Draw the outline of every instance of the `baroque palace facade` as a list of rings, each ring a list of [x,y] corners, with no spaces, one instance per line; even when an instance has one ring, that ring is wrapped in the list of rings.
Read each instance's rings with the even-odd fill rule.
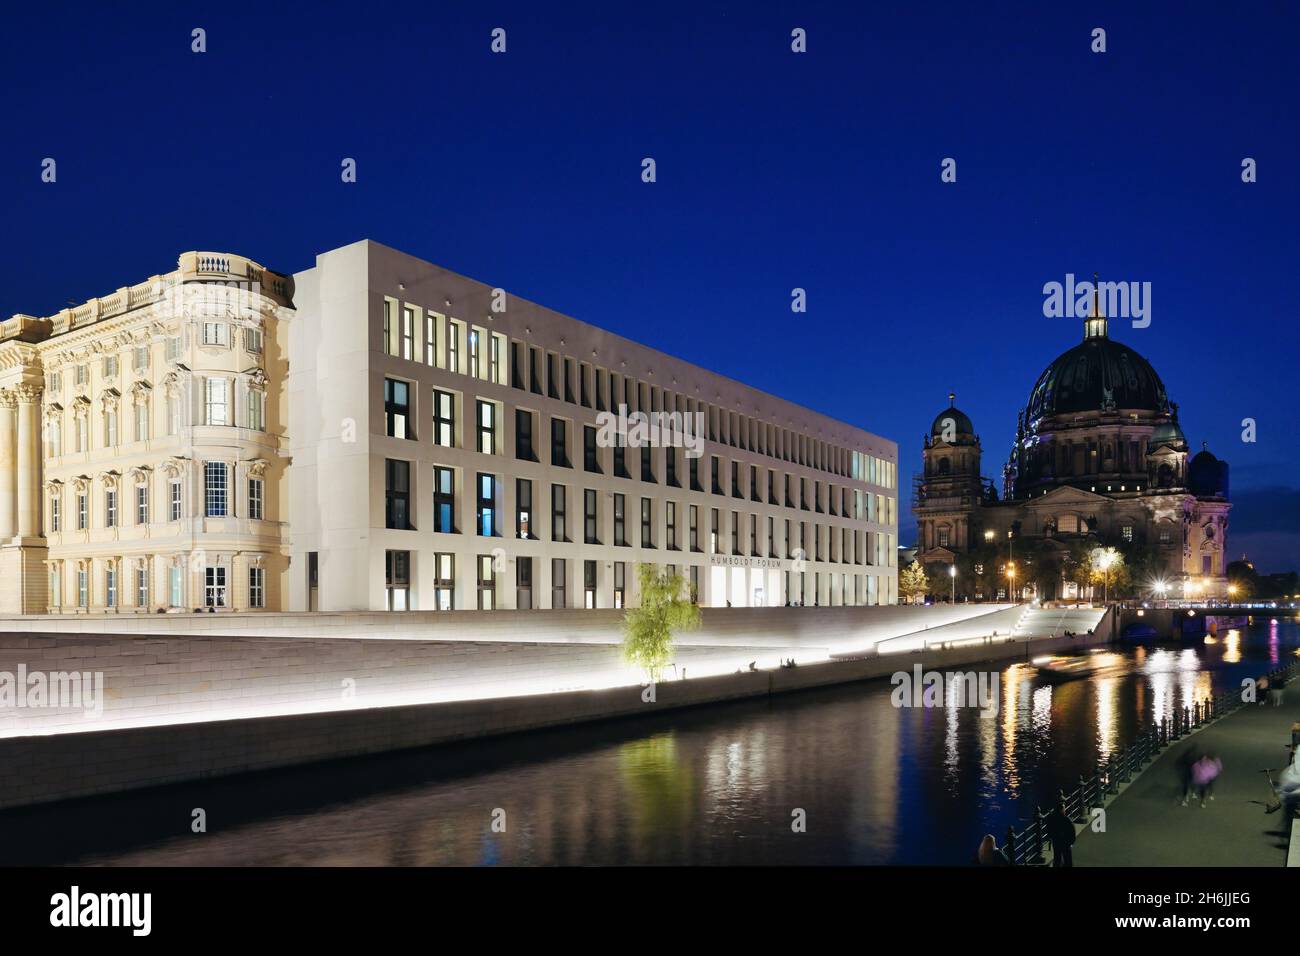
[[[1078,548],[1114,547],[1125,554],[1142,578],[1134,582],[1138,589],[1172,597],[1223,597],[1227,592],[1228,465],[1204,449],[1192,456],[1172,402],[1152,365],[1135,351],[1111,338],[1097,293],[1082,342],[1057,357],[1038,377],[1018,421],[1015,443],[1003,471],[1002,495],[981,472],[982,448],[972,420],[952,404],[937,415],[923,445],[923,472],[915,477],[913,507],[919,531],[917,559],[938,573],[937,593],[945,593],[949,568],[957,566],[963,591],[993,598],[1014,589],[1020,597],[1075,598],[1080,590],[1066,572]]]
[[[239,256],[186,252],[175,270],[45,318],[18,314],[0,324],[0,611],[11,613],[115,612],[198,607],[277,608],[287,556],[282,479],[286,462],[287,319],[291,314],[292,280]]]
[[[897,597],[897,447],[894,443],[384,246],[364,240],[317,256],[315,266],[290,277],[233,254],[184,253],[174,271],[45,318],[18,315],[0,324],[0,613],[144,613],[170,611],[614,608],[637,602],[635,565],[648,562],[682,574],[703,606],[892,604]],[[681,441],[635,443],[636,429],[610,442],[610,417],[674,418]]]

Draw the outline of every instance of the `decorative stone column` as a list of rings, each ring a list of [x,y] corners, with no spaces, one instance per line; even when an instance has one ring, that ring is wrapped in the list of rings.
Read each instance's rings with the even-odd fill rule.
[[[17,448],[17,531],[20,538],[40,537],[42,452],[40,420],[40,406],[41,388],[33,385],[21,385],[14,389],[18,399]]]
[[[17,530],[16,516],[17,498],[16,472],[17,468],[16,425],[17,399],[12,390],[0,389],[0,545],[13,538]]]

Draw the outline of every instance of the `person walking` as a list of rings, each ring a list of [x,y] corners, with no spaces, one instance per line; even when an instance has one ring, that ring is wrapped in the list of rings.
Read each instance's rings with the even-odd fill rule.
[[[1222,769],[1222,762],[1216,757],[1207,753],[1194,764],[1192,772],[1193,780],[1201,807],[1205,807],[1207,798],[1213,800],[1213,785]]]
[[[1069,818],[1063,801],[1058,801],[1057,805],[1045,820],[1046,833],[1053,847],[1053,867],[1072,867],[1072,847],[1076,840],[1076,831],[1073,823]]]

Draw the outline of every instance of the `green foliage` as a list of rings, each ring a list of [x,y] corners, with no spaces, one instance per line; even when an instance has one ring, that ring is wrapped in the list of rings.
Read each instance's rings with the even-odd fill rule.
[[[906,603],[913,603],[917,597],[923,598],[929,593],[930,583],[924,565],[919,561],[915,561],[900,570],[899,577],[899,593]]]
[[[652,682],[658,680],[662,670],[673,660],[673,643],[675,634],[700,627],[700,608],[692,601],[687,583],[680,575],[668,573],[651,564],[638,564],[637,572],[640,595],[639,607],[625,609],[623,651],[626,660],[644,670]]]

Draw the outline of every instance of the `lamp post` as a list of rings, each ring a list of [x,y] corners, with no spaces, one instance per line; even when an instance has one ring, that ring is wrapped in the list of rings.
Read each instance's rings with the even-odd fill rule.
[[[1016,570],[1014,564],[1009,562],[1007,569],[1007,573],[1010,591],[1013,604],[1018,604],[1018,600],[1015,591],[1015,574]]]
[[[955,606],[955,580],[957,572],[954,564],[950,565],[949,572],[952,583],[952,602]]]

